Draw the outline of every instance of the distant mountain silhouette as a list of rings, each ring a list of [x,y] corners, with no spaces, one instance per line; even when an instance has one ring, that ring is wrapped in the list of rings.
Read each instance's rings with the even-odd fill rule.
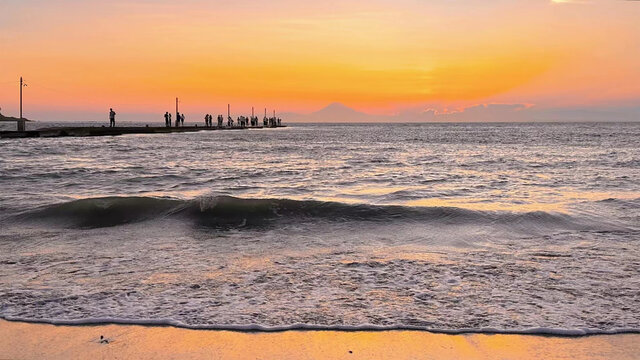
[[[334,102],[323,108],[313,113],[319,115],[356,115],[363,114],[351,108],[350,108],[343,104],[338,102]]]
[[[319,110],[309,114],[283,113],[282,117],[295,122],[369,122],[378,120],[379,116],[360,112],[349,107],[341,103],[335,102]]]
[[[439,111],[429,108],[418,111],[414,110],[392,115],[379,115],[369,114],[355,110],[341,103],[335,102],[319,110],[308,114],[288,113],[283,113],[279,115],[286,122],[346,123],[351,122],[382,122],[391,123],[414,122],[541,122],[549,121],[572,122],[588,121],[586,122],[640,121],[640,106],[616,107],[567,107],[545,108],[531,105],[514,103],[491,103],[474,105],[452,111]]]
[[[9,117],[5,116],[0,113],[0,121],[18,121],[19,119],[20,118],[13,117]],[[32,121],[26,118],[22,118],[26,121]]]

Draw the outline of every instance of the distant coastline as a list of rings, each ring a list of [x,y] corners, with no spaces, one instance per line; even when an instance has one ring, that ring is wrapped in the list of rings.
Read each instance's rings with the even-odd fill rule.
[[[12,122],[19,121],[20,119],[15,117],[11,117],[5,116],[0,113],[0,122]],[[33,121],[26,118],[21,119],[29,122]]]

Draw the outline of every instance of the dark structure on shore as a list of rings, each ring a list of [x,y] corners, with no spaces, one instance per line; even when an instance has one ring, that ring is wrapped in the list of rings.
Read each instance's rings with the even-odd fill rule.
[[[0,112],[0,123],[9,122],[15,122],[16,124],[17,131],[25,131],[26,129],[26,122],[30,122],[32,121],[25,118],[20,118],[3,116]]]
[[[252,126],[211,127],[195,126],[173,127],[159,126],[161,127],[138,126],[134,127],[124,126],[118,127],[55,127],[24,131],[0,131],[0,138],[21,138],[54,137],[63,137],[68,136],[75,137],[98,136],[113,136],[131,134],[152,134],[175,133],[203,131],[234,130],[262,129],[262,126]],[[282,125],[274,127],[287,127]]]
[[[54,127],[31,130],[26,130],[26,122],[30,121],[22,117],[22,89],[26,86],[21,76],[20,81],[20,118],[6,117],[0,114],[0,122],[17,122],[17,131],[0,131],[0,138],[25,138],[48,137],[60,137],[113,136],[129,134],[151,134],[221,130],[258,129],[266,127],[286,127],[281,125],[281,120],[274,117],[267,120],[265,111],[265,118],[263,126],[259,125],[253,109],[251,118],[240,116],[235,125],[230,113],[230,104],[228,104],[227,125],[223,125],[223,115],[217,115],[217,126],[213,126],[212,115],[206,114],[207,120],[204,127],[192,126],[184,126],[185,115],[179,112],[179,100],[176,96],[175,111],[175,127],[171,127],[171,115],[168,111],[164,114],[165,120],[165,126],[116,126],[114,109],[109,110],[109,127],[93,127],[89,126],[79,127]]]
[[[165,126],[117,126],[110,120],[109,128],[105,126],[83,127],[58,127],[44,128],[33,130],[25,130],[24,124],[22,128],[18,127],[18,131],[0,131],[0,138],[25,138],[48,137],[63,137],[68,136],[75,137],[98,136],[113,136],[129,134],[154,134],[182,132],[255,129],[285,127],[281,123],[281,119],[275,117],[275,110],[273,117],[267,118],[265,108],[265,117],[261,126],[252,109],[252,116],[249,118],[245,116],[240,116],[235,123],[230,114],[230,105],[228,105],[227,124],[223,123],[223,115],[218,115],[217,120],[217,126],[213,126],[212,119],[206,126],[184,126],[181,121],[179,125],[178,119],[184,118],[184,115],[176,111],[175,127],[170,125],[170,115],[165,112]],[[27,119],[7,118],[3,121],[25,121]],[[178,110],[178,100],[176,97],[176,110]]]

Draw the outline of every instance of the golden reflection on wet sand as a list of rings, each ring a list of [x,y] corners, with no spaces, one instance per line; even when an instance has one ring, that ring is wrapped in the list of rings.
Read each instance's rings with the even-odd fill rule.
[[[109,358],[144,359],[176,358],[183,359],[472,359],[621,359],[636,359],[640,351],[640,334],[579,337],[562,337],[515,335],[488,335],[480,334],[450,335],[416,331],[345,332],[339,331],[292,331],[269,333],[259,333],[181,329],[170,327],[153,327],[121,325],[81,326],[59,326],[0,321],[0,358],[17,359],[105,359]],[[101,334],[108,340],[108,344],[100,343]]]

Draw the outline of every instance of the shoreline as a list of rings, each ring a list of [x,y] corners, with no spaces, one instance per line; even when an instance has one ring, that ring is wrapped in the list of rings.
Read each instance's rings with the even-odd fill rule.
[[[155,319],[135,320],[115,318],[90,318],[75,320],[34,319],[26,319],[0,316],[0,321],[59,326],[101,326],[116,325],[154,327],[169,327],[186,330],[209,331],[227,331],[243,333],[278,333],[290,331],[345,332],[377,332],[400,331],[415,331],[446,335],[519,335],[565,337],[572,338],[607,335],[640,334],[640,329],[634,328],[616,328],[604,330],[599,329],[579,328],[571,329],[540,327],[514,330],[494,328],[475,328],[443,329],[406,325],[374,325],[370,324],[354,325],[320,325],[300,324],[269,326],[256,324],[240,325],[231,324],[227,325],[188,325],[177,321],[165,319]]]
[[[635,359],[640,352],[640,334],[634,333],[607,335],[565,336],[522,334],[481,334],[477,333],[447,334],[416,330],[380,330],[374,331],[352,330],[347,331],[331,330],[285,330],[274,332],[190,329],[161,325],[86,324],[80,325],[58,325],[0,320],[0,359],[36,359],[127,358],[150,359],[164,358],[199,359],[209,358],[242,359],[256,358],[267,359],[448,359],[456,358],[473,359]],[[101,343],[100,336],[106,340]]]

